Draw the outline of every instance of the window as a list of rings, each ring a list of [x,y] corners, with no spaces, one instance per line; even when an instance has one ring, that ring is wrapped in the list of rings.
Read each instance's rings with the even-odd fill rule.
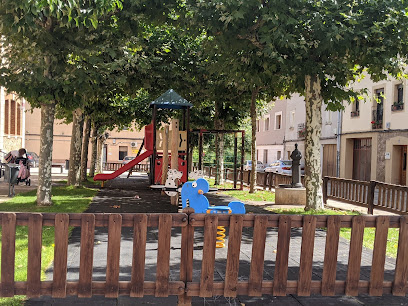
[[[260,129],[259,120],[256,120],[256,131],[259,132],[260,132]]]
[[[265,125],[264,128],[265,131],[269,131],[270,120],[269,116],[267,117],[265,117],[264,122]]]
[[[392,110],[393,111],[402,110],[404,109],[403,92],[403,85],[401,84],[399,84],[395,86],[394,95],[394,100],[391,108]]]
[[[294,129],[292,128],[294,128],[295,116],[295,111],[291,111],[290,114],[289,120],[290,128]]]
[[[9,100],[5,100],[5,114],[4,129],[4,133],[6,134],[10,134],[9,125],[9,120],[10,106],[10,102]]]
[[[275,116],[275,130],[277,130],[281,129],[282,123],[282,112],[278,112],[280,113],[276,113]]]
[[[331,123],[332,125],[332,113],[333,112],[329,111],[327,113],[327,119],[326,124],[330,125]]]
[[[10,102],[10,134],[12,135],[16,135],[16,101],[12,100]]]
[[[358,117],[359,115],[359,99],[356,99],[352,106],[351,118],[352,117]]]
[[[291,155],[291,151],[287,151],[287,158],[288,160],[292,157],[290,157]]]
[[[400,103],[402,104],[403,102],[403,86],[402,84],[398,84],[397,86],[396,84],[395,99],[396,97],[395,102]]]
[[[21,103],[14,100],[5,100],[4,129],[4,133],[10,135],[21,135]]]
[[[380,88],[380,89],[375,90],[375,99],[374,103],[378,106],[377,107],[381,105],[382,107],[384,100],[384,88]]]
[[[126,146],[119,146],[119,160],[123,160],[125,157],[126,156],[128,155],[128,147]]]
[[[281,151],[277,151],[277,160],[280,160],[281,158],[282,151],[281,153]]]
[[[382,129],[383,127],[383,118],[384,98],[384,88],[380,88],[380,89],[375,90],[375,96],[373,110],[372,115],[372,119],[371,123],[373,129]]]
[[[268,150],[266,149],[264,149],[263,158],[263,163],[266,164],[268,163]]]
[[[259,151],[257,148],[256,153],[256,158],[258,161],[259,157]]]

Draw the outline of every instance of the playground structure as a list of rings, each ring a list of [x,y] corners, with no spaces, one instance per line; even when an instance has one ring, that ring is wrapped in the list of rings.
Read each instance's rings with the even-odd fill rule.
[[[188,181],[188,137],[190,109],[193,105],[178,95],[174,90],[170,89],[149,105],[153,108],[152,123],[145,127],[145,137],[137,157],[132,160],[112,173],[108,174],[97,174],[94,178],[95,181],[106,181],[117,177],[127,171],[131,172],[134,166],[138,164],[145,159],[150,157],[150,169],[149,178],[151,185],[163,183],[167,175],[168,164],[170,163],[172,169],[180,170],[183,174],[179,181],[182,183]],[[172,119],[172,135],[170,143],[171,154],[168,153],[168,128],[166,127],[160,131],[156,131],[157,121],[157,112],[161,109],[168,109],[177,110],[181,109],[183,112],[182,129],[180,132],[179,121],[176,119]],[[143,145],[146,151],[140,155]],[[178,156],[174,160],[170,156]]]
[[[216,135],[221,134],[225,135],[232,134],[234,135],[233,148],[234,146],[233,153],[234,151],[233,160],[233,179],[232,177],[233,184],[233,188],[217,188],[220,190],[237,190],[237,184],[239,179],[240,185],[239,190],[243,190],[243,176],[238,177],[238,134],[241,134],[240,162],[240,172],[243,173],[243,167],[245,154],[244,150],[245,144],[245,130],[209,130],[201,129],[199,130],[193,130],[192,133],[198,134],[198,169],[203,171],[203,166],[204,148],[203,150],[204,142],[204,135]],[[221,170],[218,164],[218,159],[217,162],[216,167],[216,171],[218,174]],[[225,180],[227,179],[227,175],[225,175]]]
[[[117,177],[127,171],[129,171],[128,178],[134,167],[147,158],[150,158],[150,164],[149,181],[152,187],[164,189],[169,188],[170,192],[172,204],[177,205],[177,188],[183,183],[188,182],[189,157],[190,109],[193,105],[185,99],[178,95],[174,90],[170,89],[150,104],[152,111],[152,123],[145,127],[145,137],[137,155],[135,158],[112,173],[108,174],[99,174],[95,175],[94,180],[103,182]],[[244,154],[244,138],[245,132],[241,130],[196,130],[192,133],[199,133],[199,168],[197,173],[202,173],[203,139],[203,134],[234,134],[234,168],[233,189],[237,189],[238,173],[237,169],[238,159],[238,134],[241,133],[241,173],[243,168]],[[164,109],[181,110],[182,114],[181,127],[179,119],[171,119],[171,131],[168,124],[163,124],[161,130],[156,130],[158,124],[157,119],[158,115],[158,111]],[[169,168],[181,172],[181,178],[174,178],[174,183],[169,181],[170,177],[168,177],[167,172]],[[241,176],[239,189],[243,190],[243,177]],[[146,151],[141,153],[144,145]]]

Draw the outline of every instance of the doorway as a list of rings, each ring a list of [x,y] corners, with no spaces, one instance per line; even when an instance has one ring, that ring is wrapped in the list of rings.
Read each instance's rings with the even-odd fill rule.
[[[407,177],[406,178],[407,162],[407,146],[405,145],[406,146],[401,146],[400,163],[400,185],[406,185]]]
[[[372,147],[371,142],[371,138],[363,138],[359,139],[354,139],[353,152],[353,180],[370,181],[371,177],[371,153]]]
[[[327,144],[323,146],[323,165],[322,174],[323,176],[327,176],[336,177],[337,175],[337,152],[336,145],[334,144]]]

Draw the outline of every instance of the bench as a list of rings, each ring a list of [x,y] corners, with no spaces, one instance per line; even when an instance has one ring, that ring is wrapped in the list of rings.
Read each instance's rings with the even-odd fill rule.
[[[57,164],[52,164],[52,168],[60,168],[60,173],[63,173],[63,165]]]

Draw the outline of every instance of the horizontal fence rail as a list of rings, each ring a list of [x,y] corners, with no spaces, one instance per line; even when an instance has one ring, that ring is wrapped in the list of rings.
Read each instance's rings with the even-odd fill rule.
[[[408,267],[408,216],[324,216],[258,215],[254,214],[240,215],[194,214],[192,209],[186,208],[183,213],[173,214],[74,214],[0,213],[2,236],[0,297],[11,297],[18,294],[34,298],[45,294],[60,299],[72,294],[82,298],[100,294],[112,298],[122,295],[138,297],[153,295],[157,297],[178,296],[180,305],[190,305],[192,296],[208,297],[219,296],[234,297],[238,295],[259,296],[266,294],[281,296],[292,294],[303,296],[318,294],[325,296],[344,294],[353,296],[367,293],[376,297],[390,293],[403,296],[407,293]],[[52,280],[41,281],[42,230],[44,226],[55,227],[54,267]],[[15,281],[16,226],[28,226],[28,264],[26,281]],[[107,228],[106,275],[104,281],[94,281],[94,262],[95,232],[101,228]],[[71,268],[67,259],[70,227],[80,227],[79,278],[75,281],[68,281],[67,272]],[[391,228],[399,228],[399,238],[397,258],[391,269],[386,257],[387,232]],[[121,252],[131,252],[130,281],[120,280],[121,262]],[[373,251],[363,250],[363,232],[368,226],[376,229]],[[220,225],[227,229],[226,248],[216,249],[217,231]],[[178,268],[174,271],[170,250],[180,250]],[[351,228],[351,241],[339,238],[340,228]],[[153,258],[145,256],[153,250],[146,247],[152,238],[157,240]],[[121,250],[122,242],[126,239],[133,242],[133,249]],[[339,252],[348,252],[348,261],[340,263]],[[368,276],[364,279],[361,270],[369,268]],[[157,231],[157,237],[148,233],[153,229]],[[124,237],[125,228],[129,228],[128,236]],[[176,239],[180,241],[179,247],[174,247]],[[367,251],[371,259],[368,264]],[[322,242],[324,247],[318,247]]]
[[[170,232],[172,228],[180,228],[187,226],[188,218],[186,214],[52,214],[0,213],[2,233],[0,296],[5,297],[11,297],[15,295],[26,295],[30,297],[38,297],[42,295],[49,295],[56,298],[63,298],[69,295],[76,295],[80,297],[90,297],[94,295],[105,295],[105,297],[113,298],[119,295],[129,295],[133,297],[141,297],[145,295],[165,296],[183,294],[185,285],[181,280],[175,281],[169,281]],[[27,281],[14,282],[15,266],[14,262],[15,250],[16,226],[28,226],[28,258]],[[42,232],[43,226],[55,226],[54,268],[52,281],[41,281],[41,266]],[[106,259],[106,281],[93,281],[94,239],[96,227],[106,227],[108,231],[108,239]],[[67,258],[69,227],[81,227],[80,244],[80,258],[79,279],[74,282],[67,282]],[[129,227],[133,229],[133,259],[130,281],[119,281],[121,244],[121,232],[123,227]],[[145,268],[146,234],[148,227],[158,228],[157,252],[156,261],[156,281],[145,281]]]
[[[403,186],[374,181],[362,181],[332,177],[324,177],[323,182],[323,197],[326,204],[327,199],[333,199],[348,203],[368,208],[368,213],[373,214],[373,208],[400,214],[408,214],[408,186]]]
[[[291,175],[280,174],[276,173],[268,172],[256,172],[256,186],[264,189],[265,190],[275,188],[282,184],[286,185],[291,184],[292,180]],[[242,176],[243,183],[249,186],[250,182],[250,176],[251,170],[245,170],[237,169],[237,180],[240,181]],[[215,177],[216,173],[216,167],[204,166],[203,171],[204,175],[210,177]],[[234,181],[234,168],[225,168],[224,171],[226,180]],[[302,184],[304,184],[304,177],[302,174],[301,179]]]
[[[113,162],[104,162],[103,165],[103,170],[106,171],[115,171],[125,165],[123,163]],[[148,172],[149,170],[149,164],[136,164],[132,169],[132,171],[141,172]]]

